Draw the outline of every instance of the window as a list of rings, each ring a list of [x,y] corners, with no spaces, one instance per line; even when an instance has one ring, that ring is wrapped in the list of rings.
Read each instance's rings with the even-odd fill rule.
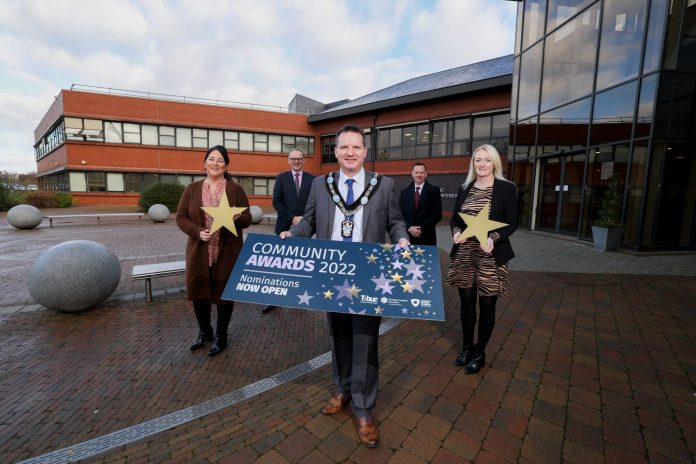
[[[124,188],[125,192],[138,192],[138,193],[142,191],[142,174],[138,173],[124,173]]]
[[[600,93],[596,95],[591,128],[591,144],[608,143],[606,142],[626,140],[630,138],[634,111],[634,105],[637,89],[637,83],[634,81],[622,86]]]
[[[192,129],[190,128],[176,127],[176,147],[192,147]]]
[[[208,131],[209,143],[209,147],[220,145],[223,145],[223,131],[215,130],[210,130]]]
[[[285,153],[289,153],[292,149],[296,147],[296,143],[295,138],[294,136],[283,136],[282,139],[282,152]]]
[[[168,146],[175,146],[175,131],[174,127],[168,126],[159,126],[159,145]]]
[[[299,136],[297,137],[296,138],[296,148],[300,149],[304,154],[308,154],[310,153],[309,142],[310,139],[307,137],[303,137]]]
[[[69,177],[70,191],[81,192],[87,192],[87,186],[86,177],[84,172],[70,172]]]
[[[123,141],[126,143],[134,143],[138,144],[141,143],[140,130],[140,124],[124,123],[123,126]]]
[[[322,148],[322,163],[336,163],[337,161],[335,155],[335,135],[328,136],[321,136],[320,141]]]
[[[110,172],[106,173],[107,191],[122,192],[124,191],[124,179],[122,173],[114,173]]]
[[[253,151],[253,134],[244,132],[239,132],[239,150],[244,151]]]
[[[64,119],[66,139],[71,140],[84,140],[84,137],[82,135],[82,119],[80,118],[65,117]]]
[[[253,134],[254,140],[254,151],[258,151],[267,152],[268,150],[268,138],[267,134]]]
[[[158,130],[157,126],[147,125],[142,125],[142,144],[151,145],[158,145]]]
[[[481,116],[474,118],[473,122],[472,139],[472,150],[474,150],[480,145],[489,143],[491,138],[491,116]]]
[[[102,192],[106,191],[106,172],[86,172],[87,186],[87,191],[92,192],[96,191],[98,192]]]
[[[268,151],[274,153],[282,153],[282,136],[278,135],[269,135],[268,138]]]
[[[254,187],[253,194],[256,195],[268,195],[268,184],[267,179],[263,178],[254,178]]]
[[[105,124],[105,141],[111,143],[122,143],[123,141],[122,125],[120,122],[116,122],[107,121]]]
[[[517,110],[519,120],[538,113],[540,78],[541,80],[542,43],[539,43],[522,54],[520,66],[520,73]]]
[[[239,150],[239,133],[234,131],[224,131],[224,144],[225,148],[233,150]]]
[[[177,175],[173,174],[161,174],[159,177],[159,182],[162,183],[171,183],[175,184],[179,182],[178,181]]]
[[[431,156],[436,157],[442,157],[446,156],[447,152],[448,130],[449,122],[444,121],[433,123],[432,144]]]
[[[454,156],[471,155],[471,136],[470,132],[471,128],[471,118],[463,118],[452,121],[454,127],[452,141],[452,146],[450,154]]]
[[[209,148],[208,141],[208,131],[205,129],[193,129],[193,146],[199,148]]]
[[[87,141],[104,141],[104,135],[103,124],[101,120],[91,119],[83,119],[83,123],[84,127],[82,133]]]

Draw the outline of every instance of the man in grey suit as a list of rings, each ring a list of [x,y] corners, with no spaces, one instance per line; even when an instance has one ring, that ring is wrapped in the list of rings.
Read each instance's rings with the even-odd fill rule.
[[[299,224],[292,226],[289,231],[281,232],[280,237],[310,237],[316,232],[316,238],[362,242],[384,243],[388,232],[392,243],[398,242],[401,247],[409,246],[408,235],[399,206],[399,193],[396,189],[393,180],[364,170],[363,166],[367,153],[364,131],[359,127],[347,124],[337,132],[335,152],[340,168],[338,172],[314,178],[304,215]],[[376,401],[378,386],[378,337],[381,317],[329,312],[328,316],[332,353],[333,376],[336,390],[329,401],[320,411],[325,414],[336,414],[350,402],[357,421],[359,438],[369,449],[376,446],[379,434],[371,414]]]

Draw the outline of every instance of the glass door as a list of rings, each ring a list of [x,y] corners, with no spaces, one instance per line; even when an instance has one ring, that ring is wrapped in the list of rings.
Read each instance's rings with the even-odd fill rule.
[[[541,190],[539,198],[539,206],[537,214],[537,228],[551,232],[566,234],[578,234],[581,211],[585,157],[584,153],[569,156],[541,159]]]

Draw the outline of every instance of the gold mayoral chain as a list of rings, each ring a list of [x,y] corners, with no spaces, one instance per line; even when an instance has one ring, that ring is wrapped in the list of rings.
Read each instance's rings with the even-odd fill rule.
[[[380,183],[381,175],[377,173],[374,173],[367,188],[363,192],[351,205],[347,205],[341,195],[336,191],[335,184],[335,178],[339,177],[337,172],[328,174],[326,181],[327,188],[333,201],[346,218],[341,224],[341,233],[342,237],[347,238],[352,237],[353,233],[354,223],[352,219],[354,214],[356,214],[363,206],[367,204],[371,196]]]

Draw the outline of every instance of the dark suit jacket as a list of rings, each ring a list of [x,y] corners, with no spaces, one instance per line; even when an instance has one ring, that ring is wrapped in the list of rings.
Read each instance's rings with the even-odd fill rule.
[[[414,237],[409,234],[410,242],[414,244],[436,245],[436,231],[435,227],[442,217],[442,202],[439,187],[431,185],[426,180],[422,186],[421,191],[418,209],[415,208],[415,186],[413,182],[406,188],[401,191],[399,206],[402,212],[407,230],[412,226],[420,226],[422,233],[420,237]]]
[[[277,213],[277,217],[275,229],[276,234],[289,229],[292,224],[292,220],[294,216],[302,216],[304,212],[314,176],[306,171],[303,171],[299,196],[297,195],[293,171],[285,171],[277,176],[274,187],[273,194],[273,205]]]
[[[383,243],[388,232],[392,243],[396,243],[399,239],[404,238],[409,239],[398,204],[398,199],[395,185],[392,178],[382,176],[379,187],[374,191],[370,200],[363,208],[362,234],[363,242]],[[292,227],[290,231],[293,235],[303,237],[311,237],[315,232],[318,239],[331,239],[336,206],[332,200],[326,187],[326,177],[322,175],[314,179],[303,219],[298,225]],[[370,180],[373,174],[365,170],[366,181]]]
[[[514,183],[496,178],[494,181],[492,195],[489,219],[502,222],[509,224],[501,229],[494,230],[499,234],[500,238],[494,245],[493,256],[497,265],[500,266],[506,263],[515,256],[508,237],[516,230],[518,218],[516,194],[516,188]],[[465,223],[458,214],[460,212],[462,204],[466,198],[473,184],[473,182],[466,187],[460,186],[450,222],[450,226],[453,234],[456,228],[462,231],[467,227]]]

